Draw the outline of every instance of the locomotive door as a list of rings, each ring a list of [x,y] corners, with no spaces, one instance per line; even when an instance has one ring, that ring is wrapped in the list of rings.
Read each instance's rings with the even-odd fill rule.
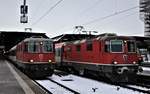
[[[65,43],[57,43],[59,44],[55,44],[55,61],[59,64],[57,65],[61,65],[61,64],[63,57],[63,51],[64,47],[63,44]]]
[[[55,59],[57,63],[60,63],[62,60],[62,48],[56,48],[55,51]]]

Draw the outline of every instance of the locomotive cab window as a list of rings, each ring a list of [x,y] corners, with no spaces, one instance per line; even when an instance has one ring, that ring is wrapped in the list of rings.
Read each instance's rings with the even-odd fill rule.
[[[28,43],[26,41],[24,44],[24,51],[27,52],[28,50]]]
[[[76,45],[76,51],[78,51],[79,52],[81,48],[81,45],[77,44],[79,45]]]
[[[92,51],[93,49],[92,41],[87,41],[86,44],[87,42],[86,47],[87,51]]]
[[[121,40],[111,40],[110,43],[111,41],[110,46],[111,52],[123,52],[123,41]]]
[[[110,52],[110,42],[109,41],[105,41],[105,52]]]
[[[127,41],[127,44],[128,52],[136,52],[136,46],[134,41]]]
[[[46,52],[52,52],[53,50],[53,43],[50,41],[43,41],[43,51]]]
[[[39,52],[39,43],[35,41],[30,41],[28,44],[28,52],[36,53]]]

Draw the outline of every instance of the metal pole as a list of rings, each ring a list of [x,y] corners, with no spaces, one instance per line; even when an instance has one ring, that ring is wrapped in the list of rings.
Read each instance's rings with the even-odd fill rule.
[[[26,0],[24,0],[24,7],[26,4]]]

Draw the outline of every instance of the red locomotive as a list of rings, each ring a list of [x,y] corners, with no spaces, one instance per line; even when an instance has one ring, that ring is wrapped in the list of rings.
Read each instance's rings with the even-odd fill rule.
[[[15,59],[15,62],[14,63],[29,76],[33,78],[40,78],[48,76],[51,76],[53,74],[54,68],[54,62],[55,64],[54,55],[55,57],[54,50],[54,45],[52,39],[48,39],[39,37],[30,37],[32,38],[27,38],[18,44],[9,51],[11,51],[15,52],[15,58],[13,58],[14,61]],[[12,59],[12,57],[10,58]]]
[[[89,72],[87,71],[91,71],[97,75],[106,77],[110,79],[112,81],[119,81],[119,82],[129,81],[130,78],[134,77],[138,71],[139,70],[138,65],[139,61],[139,57],[137,53],[136,44],[135,40],[131,37],[121,36],[112,35],[114,36],[107,36],[107,33],[106,35],[93,38],[87,37],[89,38],[73,41],[64,42],[56,43],[55,48],[56,55],[55,57],[57,64],[61,67],[63,67],[68,68],[77,72],[80,74],[83,74]]]

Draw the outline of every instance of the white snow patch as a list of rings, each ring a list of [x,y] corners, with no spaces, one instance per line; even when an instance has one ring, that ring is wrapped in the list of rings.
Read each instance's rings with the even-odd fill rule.
[[[80,93],[81,94],[142,94],[142,93],[135,91],[124,88],[117,86],[111,85],[98,81],[92,80],[87,78],[77,77],[79,76],[69,75],[60,77],[55,75],[51,76],[53,77],[49,77],[49,78],[54,80],[74,90]],[[70,80],[68,81],[63,81],[65,80]],[[95,88],[95,92],[94,90]],[[63,92],[62,94],[64,94]]]

